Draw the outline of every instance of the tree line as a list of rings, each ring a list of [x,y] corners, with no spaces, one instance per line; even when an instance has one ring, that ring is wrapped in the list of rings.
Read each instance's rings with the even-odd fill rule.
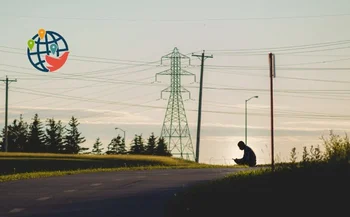
[[[60,120],[57,121],[53,118],[46,119],[46,124],[42,122],[37,114],[35,114],[30,124],[24,121],[21,114],[18,121],[16,118],[8,127],[8,152],[48,153],[72,154],[76,154],[80,153],[85,154],[139,154],[151,155],[170,156],[171,155],[163,138],[158,138],[152,133],[145,143],[141,133],[141,135],[135,135],[135,137],[129,146],[130,146],[128,151],[124,139],[119,135],[111,140],[107,147],[106,153],[104,151],[103,145],[99,138],[96,139],[91,152],[88,152],[89,148],[80,146],[87,141],[81,134],[78,129],[79,124],[78,119],[72,116],[67,126],[64,126]],[[5,127],[0,135],[3,139],[0,143],[1,150],[5,152]]]
[[[170,156],[172,156],[168,149],[166,144],[164,138],[158,138],[154,136],[153,132],[145,142],[141,135],[135,135],[134,139],[133,139],[129,150],[126,149],[124,138],[119,135],[111,140],[111,141],[107,146],[107,151],[103,152],[104,148],[102,147],[103,145],[99,138],[97,138],[93,146],[92,153],[95,154],[130,154],[147,155]]]

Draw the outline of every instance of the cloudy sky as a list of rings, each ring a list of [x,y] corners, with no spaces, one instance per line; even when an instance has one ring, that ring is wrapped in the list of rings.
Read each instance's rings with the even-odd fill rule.
[[[0,53],[0,79],[7,77],[18,81],[10,84],[9,95],[9,122],[22,114],[28,123],[37,112],[42,121],[52,117],[67,123],[72,115],[81,122],[80,129],[88,141],[83,145],[91,148],[96,138],[100,137],[105,147],[118,132],[113,128],[118,127],[125,130],[129,142],[135,134],[142,134],[146,137],[152,132],[159,137],[168,101],[160,99],[160,91],[169,86],[170,76],[159,76],[160,83],[153,83],[155,74],[169,68],[169,62],[160,65],[160,58],[177,47],[181,53],[192,57],[191,66],[183,65],[184,69],[195,74],[199,82],[200,60],[190,54],[200,54],[203,49],[208,54],[213,54],[213,58],[205,60],[202,125],[200,157],[201,162],[232,164],[232,158],[241,157],[243,153],[235,146],[239,140],[244,140],[245,115],[245,100],[257,94],[260,98],[248,101],[248,144],[255,150],[259,163],[270,163],[270,109],[268,52],[276,54],[276,76],[274,80],[275,130],[275,152],[277,161],[288,161],[290,150],[295,146],[300,154],[303,146],[322,144],[320,137],[333,130],[340,134],[349,131],[350,123],[349,104],[350,34],[350,2],[346,0],[267,0],[169,1],[165,0],[131,1],[102,0],[98,1],[38,1],[0,0],[0,26],[1,30]],[[68,60],[61,69],[53,73],[43,73],[33,68],[28,60],[26,53],[28,39],[34,36],[40,28],[57,32],[66,39],[70,52]],[[194,83],[192,78],[186,76],[181,83],[190,91],[192,100],[184,101],[194,147],[196,143],[196,128],[198,101],[198,83]],[[5,99],[5,85],[0,83],[0,113],[4,118]],[[4,119],[0,118],[0,128],[4,127]]]

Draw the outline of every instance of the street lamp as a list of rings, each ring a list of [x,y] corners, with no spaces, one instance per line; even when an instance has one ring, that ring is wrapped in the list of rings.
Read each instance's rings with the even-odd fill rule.
[[[258,98],[258,96],[254,96],[246,100],[245,101],[245,143],[247,146],[247,102],[250,100],[254,98]]]
[[[123,131],[124,135],[124,143],[126,143],[126,139],[125,134],[126,134],[124,130],[120,128],[117,127],[114,129],[118,130],[118,129],[122,131]]]

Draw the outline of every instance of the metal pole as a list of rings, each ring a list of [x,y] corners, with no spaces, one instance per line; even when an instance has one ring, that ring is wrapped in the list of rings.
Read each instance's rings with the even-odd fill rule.
[[[247,113],[248,115],[247,110],[247,102],[252,99],[254,98],[258,98],[258,96],[254,96],[246,100],[245,101],[245,143],[247,146],[247,115],[248,117]]]
[[[124,145],[126,142],[126,135],[125,131],[123,131],[124,133]]]
[[[245,100],[245,143],[247,146],[247,100]]]
[[[270,99],[271,107],[270,105],[271,111],[271,164],[272,170],[273,172],[275,168],[274,161],[274,131],[273,110],[273,77],[274,75],[273,71],[274,61],[274,55],[271,53],[269,53],[269,57],[270,73]]]
[[[8,152],[8,78],[6,75],[6,83],[5,100],[5,152]]]

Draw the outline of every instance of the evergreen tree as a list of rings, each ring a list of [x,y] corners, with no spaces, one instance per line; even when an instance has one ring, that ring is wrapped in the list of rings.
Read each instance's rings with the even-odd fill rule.
[[[48,151],[48,152],[55,153],[61,153],[63,152],[64,144],[63,137],[64,139],[64,128],[66,127],[62,126],[61,120],[56,123],[56,122],[54,119],[54,118],[47,120],[47,124],[45,140],[45,144]]]
[[[16,119],[14,120],[12,125],[8,126],[8,135],[9,141],[8,146],[9,144],[8,151],[11,152],[22,152],[24,151],[24,147],[27,145],[28,135],[28,125],[27,123],[23,121],[23,117],[21,113],[19,121]]]
[[[16,152],[17,149],[15,143],[15,136],[13,132],[13,129],[17,122],[16,118],[13,122],[13,127],[12,125],[8,125],[8,143],[8,152]],[[2,151],[4,151],[6,150],[5,146],[6,142],[5,130],[5,126],[2,131],[1,137],[2,135],[3,140],[1,144],[2,148]]]
[[[45,137],[42,124],[38,116],[38,114],[35,114],[33,121],[30,125],[29,127],[28,144],[24,149],[27,152],[34,152],[36,153],[41,152],[45,152],[45,146],[44,141]]]
[[[120,139],[122,138],[118,135],[118,136],[112,139],[108,146],[108,152],[107,150],[106,154],[117,154],[117,148],[120,143],[121,143]]]
[[[1,137],[0,146],[0,151],[4,152],[5,150],[5,127],[4,127],[1,132],[0,137]]]
[[[130,148],[130,154],[144,154],[144,146],[143,142],[142,135],[139,136],[137,135],[136,134],[133,140],[133,142]]]
[[[0,150],[1,152],[5,151],[4,148],[4,142],[5,138],[4,133],[4,129],[3,129],[0,135],[1,140],[0,143]]]
[[[158,139],[156,150],[156,155],[163,156],[172,156],[172,154],[168,151],[166,143],[164,138],[162,137]]]
[[[100,155],[101,153],[102,155],[102,150],[105,148],[102,148],[102,144],[103,145],[100,141],[100,138],[97,138],[95,144],[94,142],[92,153]]]
[[[123,138],[120,144],[117,145],[117,151],[116,149],[117,153],[118,154],[126,154],[127,152],[125,142],[125,138]]]
[[[156,139],[157,139],[154,135],[154,133],[152,133],[148,139],[147,144],[145,148],[145,153],[149,155],[153,155],[155,154],[156,146]]]
[[[83,143],[86,141],[84,136],[83,138],[78,130],[78,125],[81,123],[78,123],[78,121],[73,115],[68,125],[71,128],[67,129],[67,135],[65,136],[64,143],[64,152],[70,154],[76,154],[82,151],[88,150],[88,148],[79,147],[81,146],[79,145]]]

